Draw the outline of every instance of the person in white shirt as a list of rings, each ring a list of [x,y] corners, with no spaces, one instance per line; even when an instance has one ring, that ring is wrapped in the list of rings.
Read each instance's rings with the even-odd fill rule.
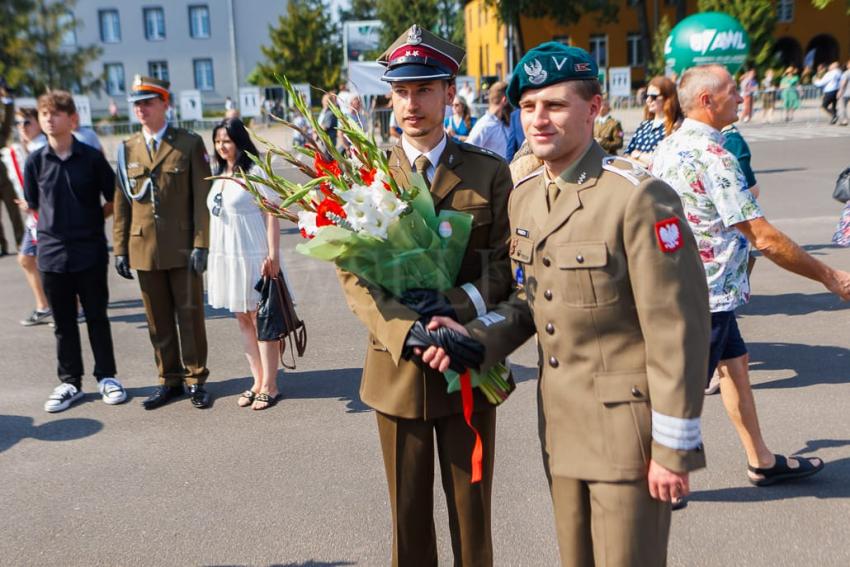
[[[23,177],[24,165],[29,154],[45,145],[48,141],[39,124],[36,108],[27,108],[18,108],[15,114],[15,124],[19,141],[2,149],[2,159],[5,164],[8,175],[17,196],[16,203],[27,215],[25,220],[23,237],[19,244],[18,261],[24,273],[35,300],[35,308],[30,315],[20,321],[22,326],[32,326],[47,323],[52,314],[42,286],[36,263],[36,234],[37,216],[28,212],[23,193]]]
[[[850,103],[850,60],[848,60],[840,81],[838,97],[840,101],[840,106],[842,110],[843,118],[840,124],[843,126],[847,126],[850,118],[850,114],[848,114],[848,106]]]
[[[839,63],[836,61],[831,63],[827,72],[821,77],[814,80],[813,85],[823,88],[822,108],[830,115],[830,124],[835,124],[838,122],[837,111],[837,99],[842,75]]]
[[[467,138],[466,142],[489,150],[503,158],[507,158],[507,152],[509,129],[508,115],[505,110],[508,104],[506,94],[507,84],[500,81],[493,84],[488,91],[488,112],[478,120]]]

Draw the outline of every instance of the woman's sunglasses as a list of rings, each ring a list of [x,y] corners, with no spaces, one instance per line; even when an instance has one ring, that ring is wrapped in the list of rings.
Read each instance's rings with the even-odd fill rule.
[[[649,101],[653,101],[662,96],[659,94],[647,94],[646,96],[646,100]]]
[[[16,126],[21,127],[21,126],[26,127],[30,126],[32,124],[31,120],[27,119],[23,119],[25,120],[16,120],[15,123]]]

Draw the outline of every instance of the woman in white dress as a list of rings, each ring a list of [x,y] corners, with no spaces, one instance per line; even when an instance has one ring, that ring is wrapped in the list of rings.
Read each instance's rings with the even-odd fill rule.
[[[235,314],[241,333],[244,350],[249,363],[254,382],[238,399],[238,406],[262,410],[274,405],[280,396],[276,380],[280,353],[280,341],[262,342],[257,340],[256,311],[260,295],[254,288],[261,276],[274,277],[280,269],[279,242],[280,225],[278,219],[261,211],[251,194],[235,181],[218,179],[214,181],[206,202],[211,214],[209,259],[207,277],[208,302],[212,307],[228,309]],[[215,171],[217,175],[233,175],[242,171],[262,176],[262,171],[250,160],[248,153],[258,156],[258,152],[242,122],[237,119],[226,119],[213,129],[215,153]],[[265,197],[272,201],[277,199],[270,189]]]

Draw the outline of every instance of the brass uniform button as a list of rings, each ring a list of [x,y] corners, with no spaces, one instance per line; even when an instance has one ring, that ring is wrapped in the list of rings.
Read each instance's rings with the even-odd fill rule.
[[[554,334],[555,330],[554,326],[552,323],[548,323],[545,328],[546,332],[551,335]]]
[[[580,264],[584,262],[584,258],[583,255],[580,254],[576,256],[576,261]]]
[[[551,260],[548,256],[544,256],[544,257],[542,260],[542,262],[545,267],[549,267],[551,264]]]
[[[642,393],[638,388],[637,386],[633,386],[631,389],[631,393],[634,397],[638,398],[642,397]]]
[[[546,291],[545,289],[544,295],[545,299],[551,301],[553,296],[552,291],[548,289]]]
[[[549,359],[549,365],[553,368],[557,368],[559,365],[559,361],[553,356],[552,355]]]

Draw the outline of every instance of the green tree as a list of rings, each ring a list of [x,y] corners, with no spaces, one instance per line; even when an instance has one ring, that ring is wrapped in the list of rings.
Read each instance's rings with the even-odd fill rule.
[[[30,48],[22,31],[28,28],[31,14],[35,4],[30,0],[6,0],[0,4],[0,77],[13,87],[19,87],[25,75],[26,62],[29,58],[28,53]]]
[[[599,23],[610,22],[616,19],[619,8],[619,2],[612,0],[577,0],[573,1],[531,0],[485,0],[486,4],[496,8],[498,19],[515,30],[515,40],[514,44],[515,60],[519,60],[529,46],[525,46],[524,38],[520,24],[520,17],[533,18],[546,18],[551,19],[561,25],[568,25],[576,23],[584,14],[596,14]]]
[[[338,26],[332,21],[328,3],[323,0],[289,0],[285,14],[280,16],[276,26],[269,26],[270,45],[261,46],[261,50],[265,60],[259,64],[249,77],[251,84],[277,84],[276,74],[285,75],[293,83],[308,83],[320,89],[329,90],[337,86],[340,78],[340,68],[342,60],[342,52]]]
[[[814,7],[821,10],[825,8],[835,0],[811,0]],[[850,0],[846,0],[847,8],[847,14],[850,15]]]
[[[698,8],[700,12],[711,11],[721,11],[737,19],[745,29],[749,37],[751,46],[746,65],[762,71],[769,63],[775,39],[773,34],[777,16],[774,0],[698,0]]]
[[[383,25],[381,32],[381,43],[387,47],[414,23],[447,39],[455,37],[456,26],[458,21],[457,12],[461,9],[458,0],[376,0],[376,15]]]
[[[377,9],[374,0],[352,0],[348,9],[340,8],[339,13],[339,21],[358,20],[367,20],[376,19],[377,15]]]
[[[58,2],[47,0],[12,0],[4,2],[0,11],[0,45],[2,72],[11,85],[26,93],[39,94],[50,88],[82,92],[99,89],[102,83],[101,77],[93,75],[86,67],[101,54],[101,49],[95,45],[81,46],[76,43],[77,31],[82,24],[74,19],[72,10],[77,0]]]
[[[653,35],[651,48],[652,56],[648,61],[647,70],[648,77],[660,75],[664,75],[666,66],[665,59],[665,51],[666,41],[672,28],[671,23],[667,15],[664,15]]]

